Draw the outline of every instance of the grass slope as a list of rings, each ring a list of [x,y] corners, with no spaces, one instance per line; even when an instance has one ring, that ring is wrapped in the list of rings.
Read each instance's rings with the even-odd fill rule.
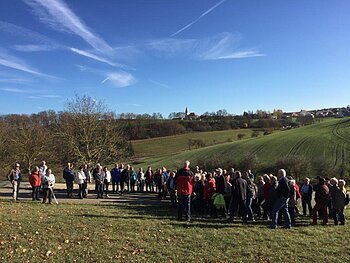
[[[185,160],[191,160],[193,164],[203,160],[216,159],[224,161],[231,160],[236,163],[243,159],[247,155],[255,154],[261,162],[268,163],[273,163],[281,157],[287,157],[293,155],[301,155],[311,159],[318,157],[324,157],[336,166],[350,162],[350,118],[338,119],[325,120],[316,124],[296,129],[289,130],[261,137],[247,139],[230,143],[226,143],[185,152],[175,155],[159,156],[155,158],[146,159],[142,166],[147,166],[158,167],[165,166],[171,168],[176,168]]]
[[[132,141],[132,145],[134,149],[135,153],[135,157],[146,157],[164,155],[178,153],[183,151],[188,150],[188,141],[191,139],[199,139],[203,141],[207,146],[212,145],[224,143],[230,141],[234,141],[238,140],[237,134],[244,134],[246,138],[251,136],[254,130],[248,129],[238,129],[236,130],[215,131],[207,132],[196,132],[179,135],[156,138],[141,140]]]
[[[310,219],[306,218],[297,220],[299,226],[289,230],[284,229],[270,230],[262,221],[249,225],[243,225],[239,222],[231,223],[218,219],[194,219],[191,223],[174,221],[176,211],[170,208],[169,204],[149,205],[144,205],[116,203],[107,205],[75,204],[61,204],[57,206],[51,206],[28,202],[13,203],[8,201],[0,201],[0,262],[334,262],[348,262],[350,254],[344,238],[350,235],[350,226],[309,226]]]

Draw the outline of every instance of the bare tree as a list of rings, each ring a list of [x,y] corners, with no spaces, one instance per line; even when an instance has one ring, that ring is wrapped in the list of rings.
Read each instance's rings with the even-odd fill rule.
[[[44,128],[37,124],[31,123],[22,123],[10,128],[8,136],[6,144],[7,144],[7,153],[11,160],[11,163],[18,161],[22,162],[25,170],[31,171],[32,166],[41,161],[42,158],[50,158],[51,154],[49,149],[51,137],[49,132]]]
[[[119,128],[115,119],[115,114],[107,110],[106,106],[101,102],[94,99],[88,96],[76,97],[67,103],[65,112],[61,116],[61,126],[58,133],[59,137],[63,140],[66,152],[70,161],[81,162],[91,164],[100,162],[109,163],[113,162],[117,159],[126,154],[128,144],[122,135],[121,129]]]

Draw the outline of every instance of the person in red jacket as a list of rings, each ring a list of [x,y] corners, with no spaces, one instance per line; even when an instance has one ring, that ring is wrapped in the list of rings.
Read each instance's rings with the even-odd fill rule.
[[[184,212],[185,214],[185,219],[190,222],[190,204],[191,198],[190,198],[193,190],[194,180],[194,175],[190,169],[190,163],[191,162],[187,161],[185,163],[185,167],[178,170],[175,176],[176,188],[178,196],[178,220],[182,220],[182,216]]]
[[[40,201],[39,194],[39,192],[41,184],[41,177],[39,173],[39,168],[36,166],[33,171],[29,177],[29,181],[32,187],[32,199],[33,201],[37,200]]]
[[[216,185],[215,180],[213,177],[212,173],[208,173],[206,176],[206,180],[203,191],[203,194],[206,206],[207,212],[211,215],[213,215],[213,203],[212,196],[215,194],[216,190]]]

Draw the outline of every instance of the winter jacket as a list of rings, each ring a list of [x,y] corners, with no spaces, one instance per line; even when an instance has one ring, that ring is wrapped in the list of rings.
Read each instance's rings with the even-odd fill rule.
[[[86,179],[86,177],[84,171],[78,171],[76,175],[76,180],[77,184],[84,184],[84,182]]]
[[[321,205],[324,206],[328,205],[329,201],[329,188],[325,185],[318,184],[314,187],[315,193],[315,201],[316,203]]]
[[[120,180],[121,172],[119,168],[113,168],[111,171],[111,175],[113,183],[114,182],[119,182]]]
[[[226,187],[226,180],[224,176],[223,175],[219,175],[216,179],[215,182],[216,180],[216,192],[221,194],[224,195]]]
[[[290,189],[289,180],[285,177],[281,177],[281,180],[280,178],[276,191],[277,189],[277,197],[280,198],[289,198],[290,196]]]
[[[63,173],[63,177],[66,182],[73,182],[75,177],[74,174],[74,173],[70,168],[69,170],[66,166],[66,168],[64,168]]]
[[[39,187],[41,184],[41,175],[40,177],[39,172],[33,172],[29,177],[29,181],[32,187]]]
[[[102,175],[104,182],[109,183],[111,182],[111,175],[110,171],[105,171],[107,172],[103,171],[102,174]]]
[[[194,176],[191,170],[190,169],[182,168],[176,173],[175,178],[175,179],[177,190],[178,195],[191,195],[193,190],[194,178]]]
[[[247,200],[248,190],[248,186],[247,181],[242,178],[237,178],[233,187],[232,197],[234,200],[241,201]]]
[[[203,191],[204,199],[206,200],[210,200],[211,198],[214,194],[216,190],[215,180],[212,177],[210,180],[205,183]]]
[[[17,177],[16,174],[16,170],[14,169],[12,169],[9,173],[7,177],[9,181],[13,182],[14,181],[20,182],[22,179],[21,173],[19,169],[18,172]]]
[[[342,190],[337,187],[336,187],[333,192],[332,200],[334,209],[340,210],[344,209],[345,205],[346,193],[347,192]]]
[[[265,184],[263,186],[263,194],[266,201],[269,197],[269,194],[271,186],[270,182],[265,182]]]
[[[42,178],[42,185],[43,189],[48,189],[50,187],[54,187],[55,181],[55,176],[52,174],[48,175],[44,175]]]
[[[312,199],[313,188],[311,184],[305,185],[307,184],[303,184],[300,189],[302,199],[307,200],[307,201]]]

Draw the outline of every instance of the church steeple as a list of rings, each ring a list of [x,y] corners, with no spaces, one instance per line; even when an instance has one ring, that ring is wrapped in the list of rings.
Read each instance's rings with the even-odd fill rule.
[[[188,108],[186,106],[185,111],[185,116],[189,115],[188,114]]]

